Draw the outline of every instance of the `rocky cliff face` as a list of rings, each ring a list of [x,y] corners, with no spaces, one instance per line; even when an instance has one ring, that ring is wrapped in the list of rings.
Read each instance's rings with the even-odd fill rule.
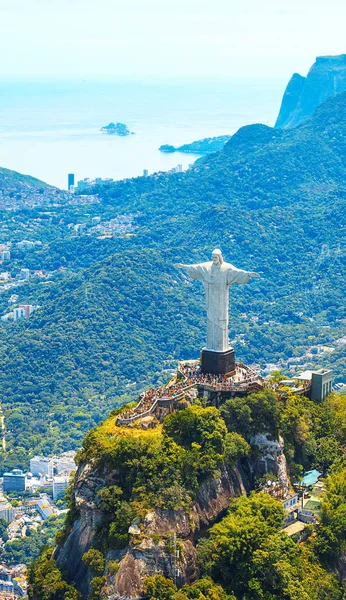
[[[144,595],[143,583],[146,577],[159,573],[181,585],[195,581],[198,576],[196,545],[199,539],[213,523],[223,517],[232,499],[248,491],[245,477],[240,468],[223,465],[218,478],[206,480],[200,487],[190,510],[162,510],[157,509],[147,513],[144,518],[135,520],[130,528],[130,542],[123,551],[109,550],[106,556],[105,580],[104,593],[110,600],[118,600],[119,598],[136,599]],[[91,573],[82,561],[82,556],[93,544],[96,526],[102,519],[102,513],[98,507],[96,491],[114,479],[115,473],[103,472],[95,465],[91,463],[80,466],[77,472],[74,488],[74,497],[78,516],[68,537],[62,546],[56,549],[55,556],[58,566],[67,576],[68,580],[76,586],[85,598],[90,592]],[[263,469],[279,470],[282,453],[281,444],[277,445],[266,438],[256,442],[259,447],[263,441],[263,459],[269,463],[262,465]]]
[[[274,473],[277,477],[280,484],[281,489],[288,491],[290,487],[290,483],[287,470],[286,458],[284,454],[284,442],[281,437],[277,440],[272,438],[269,434],[258,434],[250,440],[252,446],[256,446],[259,450],[259,454],[258,458],[249,462],[250,471],[255,474],[260,476],[270,472]]]
[[[288,85],[284,94],[278,118],[274,127],[281,128],[290,128],[294,127],[308,118],[313,115],[317,107],[329,97],[341,92],[346,91],[346,55],[317,57],[307,76],[303,77],[295,72]]]
[[[143,593],[143,583],[145,578],[156,573],[161,573],[181,584],[193,582],[198,577],[195,545],[200,535],[223,514],[228,507],[231,499],[246,492],[240,472],[237,468],[229,468],[225,466],[221,469],[220,478],[207,481],[201,485],[194,503],[190,511],[178,510],[155,510],[147,514],[142,521],[137,520],[130,529],[130,542],[127,548],[121,551],[109,550],[106,557],[106,577],[105,592],[109,598],[125,597],[130,599],[139,598]],[[75,585],[85,598],[90,592],[91,575],[82,560],[82,556],[93,544],[96,526],[102,518],[102,512],[97,508],[96,491],[113,477],[113,473],[101,473],[90,463],[79,468],[76,477],[74,489],[74,497],[79,516],[63,546],[56,549],[55,558],[60,569],[67,574],[69,581]],[[115,560],[119,563],[119,571],[111,573],[108,569],[110,562]]]
[[[340,557],[339,557],[335,568],[335,572],[339,580],[345,585],[346,585],[346,550],[342,550]]]
[[[91,576],[86,566],[82,560],[83,554],[92,546],[95,533],[95,528],[102,518],[102,514],[95,502],[97,489],[105,484],[105,480],[97,471],[92,464],[86,464],[79,468],[76,475],[74,487],[74,498],[79,517],[74,523],[72,530],[63,546],[56,548],[54,557],[57,561],[57,563],[62,572],[67,573],[70,581],[80,590],[83,596],[88,596]]]

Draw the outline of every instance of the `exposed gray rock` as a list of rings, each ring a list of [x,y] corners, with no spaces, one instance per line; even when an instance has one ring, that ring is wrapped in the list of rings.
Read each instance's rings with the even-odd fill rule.
[[[198,576],[196,551],[194,546],[190,540],[180,540],[175,544],[172,536],[156,543],[150,538],[146,538],[138,545],[129,547],[124,557],[121,561],[119,570],[115,576],[107,577],[107,582],[104,591],[108,598],[115,600],[121,596],[133,600],[143,596],[144,592],[143,582],[148,577],[159,573],[166,577],[171,579],[179,585],[194,582]]]
[[[345,585],[346,585],[346,552],[344,549],[339,556],[335,569],[336,574],[340,581]]]
[[[291,128],[296,126],[314,114],[317,107],[329,97],[341,92],[346,91],[346,54],[336,56],[329,56],[317,57],[316,61],[305,78],[296,73],[291,79],[284,94],[279,114],[275,127],[279,128]]]
[[[194,582],[198,576],[197,559],[195,547],[199,539],[212,524],[223,517],[232,499],[246,493],[242,472],[236,467],[222,465],[219,476],[205,481],[198,490],[195,501],[189,510],[172,510],[156,509],[147,513],[141,521],[138,517],[130,528],[130,543],[124,551],[108,550],[106,561],[104,594],[111,600],[122,598],[133,600],[140,598],[144,593],[144,581],[146,577],[159,573],[173,580],[179,585]],[[77,472],[74,489],[76,505],[79,512],[79,517],[63,546],[55,550],[55,557],[58,565],[67,576],[68,580],[74,583],[85,599],[90,592],[91,575],[82,560],[83,554],[92,546],[97,525],[102,517],[97,500],[97,491],[101,486],[116,480],[116,472],[99,472],[92,462],[80,467]],[[287,477],[282,440],[272,440],[269,436],[261,435],[253,439],[261,450],[261,457],[265,462],[264,467],[275,471],[283,481]],[[116,573],[109,566],[109,562],[115,560],[120,564]]]
[[[86,597],[90,592],[90,585],[91,575],[82,560],[83,554],[92,546],[95,533],[95,529],[100,520],[102,515],[95,502],[96,492],[98,488],[104,485],[104,479],[99,476],[92,463],[88,463],[79,468],[76,474],[74,489],[76,507],[79,513],[79,518],[74,522],[72,530],[63,546],[57,547],[54,554],[58,567],[67,575],[69,579],[81,592]]]
[[[121,552],[109,551],[107,555],[107,565],[109,560],[117,560],[120,568],[116,574],[109,573],[106,566],[106,574],[105,595],[114,600],[121,596],[131,599],[139,598],[143,592],[143,583],[146,577],[159,573],[174,580],[180,585],[193,582],[198,575],[195,545],[198,540],[198,535],[223,515],[232,499],[246,492],[238,469],[223,465],[217,478],[205,481],[200,487],[195,502],[189,511],[156,509],[148,513],[142,521],[136,520],[130,528],[130,543],[126,550]],[[96,492],[104,484],[113,480],[115,473],[100,473],[93,464],[88,463],[80,467],[77,471],[74,488],[75,503],[80,514],[63,546],[56,549],[55,556],[59,567],[76,586],[85,598],[90,592],[91,575],[82,560],[83,554],[92,546],[96,527],[103,515],[98,507]],[[176,553],[174,549],[174,538],[176,542]]]
[[[276,128],[283,127],[287,126],[291,119],[294,112],[297,108],[302,92],[306,79],[306,78],[297,73],[294,73],[289,82],[284,93],[279,114],[275,126]]]
[[[195,581],[198,575],[197,561],[195,544],[198,540],[199,534],[221,517],[228,507],[232,498],[246,493],[241,476],[237,468],[229,468],[224,465],[221,470],[219,478],[206,481],[201,485],[190,513],[183,510],[154,510],[146,515],[141,526],[143,534],[139,544],[135,538],[120,563],[120,567],[117,575],[107,579],[105,591],[109,598],[116,600],[120,595],[133,600],[143,594],[143,583],[146,577],[159,573],[175,581],[179,585]],[[159,541],[154,542],[155,536],[160,536]],[[174,550],[174,538],[176,546]]]
[[[287,491],[290,487],[290,483],[287,470],[286,458],[284,454],[284,442],[281,437],[277,440],[272,438],[267,432],[266,434],[258,434],[252,437],[250,440],[251,445],[258,447],[260,454],[257,460],[252,461],[252,467],[257,475],[264,475],[265,473],[272,472],[277,475],[281,488]]]

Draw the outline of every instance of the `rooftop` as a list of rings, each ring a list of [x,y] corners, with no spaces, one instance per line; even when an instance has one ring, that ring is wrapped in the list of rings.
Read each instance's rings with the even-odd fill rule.
[[[304,473],[302,480],[298,483],[295,485],[299,485],[305,487],[309,487],[316,484],[316,483],[321,475],[320,471],[315,470],[311,470]]]

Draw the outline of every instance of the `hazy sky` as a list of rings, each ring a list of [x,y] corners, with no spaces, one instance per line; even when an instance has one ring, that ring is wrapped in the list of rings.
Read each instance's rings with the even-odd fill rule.
[[[134,0],[0,0],[0,76],[35,75],[101,75],[138,77],[155,76],[239,77],[274,77],[287,78],[295,71],[305,74],[317,55],[346,53],[346,0]]]

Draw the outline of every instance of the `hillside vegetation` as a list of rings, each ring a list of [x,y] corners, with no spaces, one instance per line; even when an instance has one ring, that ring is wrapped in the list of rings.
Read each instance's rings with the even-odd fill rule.
[[[258,456],[259,448],[249,443],[253,434],[270,434],[274,440],[283,435],[292,473],[295,477],[302,469],[316,466],[331,474],[326,481],[326,492],[322,505],[321,524],[306,528],[304,543],[299,544],[282,531],[284,512],[282,504],[261,489],[264,480],[256,476],[251,482],[252,492],[246,497],[231,498],[227,514],[209,527],[207,532],[195,530],[194,541],[198,545],[196,558],[201,579],[191,585],[184,585],[179,592],[173,581],[162,576],[159,569],[143,583],[150,600],[273,600],[277,598],[291,600],[340,600],[344,598],[342,562],[346,546],[346,538],[343,526],[346,503],[345,488],[346,474],[343,450],[346,440],[341,424],[345,419],[345,397],[334,395],[318,405],[289,393],[285,400],[269,389],[246,397],[229,399],[219,408],[201,406],[200,401],[165,418],[163,424],[149,430],[124,428],[115,425],[116,411],[100,426],[87,435],[77,459],[80,466],[70,500],[70,510],[64,528],[57,536],[57,543],[74,563],[74,569],[68,576],[58,569],[51,549],[43,552],[30,569],[30,598],[37,600],[54,600],[59,591],[64,600],[86,597],[80,580],[81,566],[76,559],[78,544],[74,532],[87,518],[80,513],[87,508],[80,496],[87,492],[89,510],[97,510],[101,516],[92,531],[92,544],[82,556],[84,567],[83,582],[91,574],[89,599],[107,598],[107,585],[114,586],[114,577],[126,558],[125,550],[135,555],[148,537],[153,541],[146,546],[147,557],[153,552],[157,560],[163,544],[169,545],[169,540],[154,531],[154,510],[163,520],[183,515],[188,523],[200,486],[220,475],[221,468],[230,470],[236,466],[246,471]],[[181,530],[177,527],[177,547],[182,548],[184,543]],[[328,463],[321,464],[321,442],[325,445],[323,455]],[[129,527],[132,523],[140,530],[133,535]],[[79,576],[79,585],[73,586]]]
[[[261,364],[281,361],[284,369],[288,359],[297,364],[334,367],[338,381],[345,380],[345,346],[336,341],[346,335],[345,283],[346,171],[346,94],[340,94],[321,105],[312,119],[295,129],[283,131],[256,124],[240,129],[220,152],[205,157],[186,173],[139,178],[91,187],[90,198],[79,199],[84,204],[54,209],[54,215],[40,214],[40,228],[34,232],[43,242],[42,249],[22,255],[14,254],[18,267],[53,269],[66,268],[51,278],[52,284],[23,287],[20,300],[39,304],[41,308],[27,322],[1,324],[3,406],[7,429],[8,451],[2,462],[10,467],[26,461],[29,454],[80,445],[84,433],[120,402],[136,397],[138,391],[169,376],[163,371],[174,366],[179,359],[196,358],[204,343],[206,325],[203,288],[172,267],[175,262],[193,263],[209,259],[213,247],[221,247],[225,259],[241,268],[260,272],[261,279],[231,289],[230,334],[239,361]],[[101,240],[96,234],[76,233],[67,227],[68,223],[89,222],[94,214],[106,219],[132,214],[134,226],[132,233]],[[24,224],[23,237],[38,211],[28,210],[13,214],[5,224],[11,232],[14,218]],[[309,346],[334,346],[334,352],[309,358],[304,356]],[[11,292],[0,297],[4,310]],[[31,433],[23,435],[23,421]]]

